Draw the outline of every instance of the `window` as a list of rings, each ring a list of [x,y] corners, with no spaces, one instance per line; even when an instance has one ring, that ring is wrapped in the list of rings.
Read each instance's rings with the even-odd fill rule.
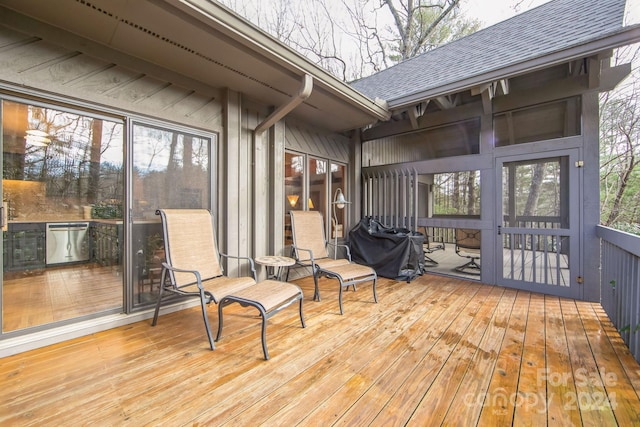
[[[101,313],[121,312],[123,308],[123,256],[124,152],[124,124],[121,119],[100,116],[86,111],[31,101],[6,100],[2,101],[2,123],[3,173],[2,185],[3,207],[7,224],[3,232],[2,332],[14,331]],[[33,295],[43,296],[34,300]]]
[[[155,211],[160,208],[211,208],[211,162],[213,139],[209,136],[198,135],[190,132],[138,123],[133,123],[133,168],[132,181],[133,185],[132,202],[133,223],[132,232],[136,266],[135,271],[138,286],[134,288],[134,304],[143,304],[155,301],[160,280],[161,264],[164,255],[162,232],[160,220]]]
[[[348,200],[345,190],[346,180],[346,165],[335,163],[329,160],[312,157],[302,153],[285,152],[285,169],[284,173],[285,179],[285,244],[292,244],[289,210],[315,210],[321,212],[325,220],[327,237],[334,237],[334,228],[338,230],[338,237],[343,237],[343,225],[345,221],[347,209],[336,209],[335,213],[337,221],[336,227],[328,227],[335,222],[326,219],[334,219],[334,212],[332,203],[334,195],[338,188],[342,190]]]
[[[581,107],[580,96],[562,100],[498,114],[494,116],[495,147],[499,147],[530,142],[566,137],[578,135],[581,133]]]
[[[434,179],[434,215],[440,215],[469,216],[480,216],[480,175],[479,171],[462,171],[459,172],[435,174]]]

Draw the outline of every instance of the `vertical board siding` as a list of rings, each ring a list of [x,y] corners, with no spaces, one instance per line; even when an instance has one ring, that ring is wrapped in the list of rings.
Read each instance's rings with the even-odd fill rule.
[[[320,157],[345,163],[349,163],[349,152],[351,141],[347,138],[341,135],[324,133],[318,130],[306,128],[296,123],[287,121],[286,126],[285,144],[287,149],[293,150]]]
[[[599,233],[601,240],[601,303],[605,311],[629,348],[636,360],[640,361],[640,257],[638,253],[634,253],[628,250],[621,243],[619,236],[636,242],[631,244],[639,248],[640,237],[636,236],[623,235],[624,233],[609,229],[606,234]],[[603,228],[598,227],[598,233]]]

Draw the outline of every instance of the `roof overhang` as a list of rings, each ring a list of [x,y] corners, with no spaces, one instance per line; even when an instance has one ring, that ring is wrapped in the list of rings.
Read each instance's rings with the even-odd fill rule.
[[[312,125],[339,132],[358,128],[389,117],[385,104],[370,99],[217,2],[206,0],[62,0],[51,1],[31,0],[1,0],[0,3],[14,11],[115,50],[180,74],[185,77],[215,88],[227,88],[239,92],[262,104],[276,108],[289,103],[298,96],[301,84],[309,76],[313,77],[313,91],[289,114]]]
[[[606,51],[640,41],[640,25],[634,25],[623,29],[616,33],[562,50],[543,56],[517,63],[482,74],[475,75],[463,80],[417,92],[404,97],[388,100],[389,109],[398,111],[421,103],[427,100],[441,97],[474,89],[488,84],[564,63],[598,54]]]

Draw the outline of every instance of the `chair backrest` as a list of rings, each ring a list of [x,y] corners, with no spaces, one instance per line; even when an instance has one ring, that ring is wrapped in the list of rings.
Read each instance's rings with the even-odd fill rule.
[[[455,230],[456,236],[456,245],[461,248],[468,249],[475,249],[479,250],[481,246],[480,245],[480,240],[481,234],[480,230],[474,229],[461,229],[459,228]]]
[[[428,246],[431,237],[428,233],[427,227],[423,226],[418,226],[417,229],[418,232],[424,235],[424,244],[427,244]]]
[[[215,238],[211,213],[204,209],[162,209],[158,211],[162,219],[166,260],[169,265],[176,268],[198,271],[203,281],[223,274]],[[171,280],[177,286],[181,286],[195,282],[193,274],[170,271]]]
[[[317,211],[290,211],[292,232],[293,241],[295,247],[311,250],[315,259],[324,258],[328,257],[323,221],[321,213]],[[310,254],[305,251],[299,251],[296,255],[299,261],[306,261],[310,260]]]

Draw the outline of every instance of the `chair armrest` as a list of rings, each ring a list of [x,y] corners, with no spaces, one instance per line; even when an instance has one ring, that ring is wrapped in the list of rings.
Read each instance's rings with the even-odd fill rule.
[[[203,287],[200,273],[196,270],[182,269],[173,267],[165,262],[163,262],[162,265],[166,272],[168,269],[169,271],[194,274],[196,280],[195,282],[199,289],[208,299],[207,304],[213,301],[215,302],[215,299],[212,293]],[[181,289],[182,287],[191,286],[194,282],[189,283],[182,286],[178,286],[174,283],[171,284],[174,288],[173,292],[179,293],[183,295],[191,294],[190,292],[182,291]],[[162,277],[162,281],[161,286],[165,286],[165,272],[163,272]]]
[[[298,253],[298,251],[307,252],[309,253],[309,261],[313,264],[315,264],[313,253],[311,249],[300,248],[294,245],[291,246],[293,254],[297,262],[301,262]]]
[[[245,260],[249,262],[250,267],[253,279],[257,282],[257,275],[254,262],[252,258],[243,256],[238,256],[230,255],[222,253],[219,253],[220,256],[228,259],[232,259]]]
[[[337,256],[337,249],[341,247],[345,249],[346,256],[350,263],[352,261],[351,258],[350,249],[348,245],[340,244],[335,244],[331,242],[327,242],[327,246],[329,246],[333,247],[334,252],[334,256],[338,257]]]
[[[196,280],[195,281],[197,284],[199,288],[202,288],[202,283],[200,274],[197,270],[183,269],[174,267],[165,262],[162,263],[163,268],[170,271],[184,273],[189,273],[194,275]],[[177,289],[181,288],[173,284],[172,284],[176,289]],[[189,285],[185,285],[183,286],[187,286]]]

